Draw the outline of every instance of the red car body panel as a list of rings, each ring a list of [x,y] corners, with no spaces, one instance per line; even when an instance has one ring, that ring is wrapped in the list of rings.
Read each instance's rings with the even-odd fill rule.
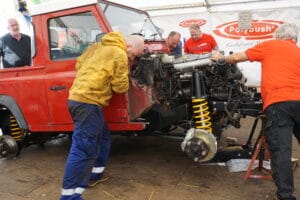
[[[32,60],[32,66],[27,66],[0,70],[0,89],[1,95],[11,96],[19,107],[28,126],[29,132],[68,132],[73,130],[73,123],[67,108],[68,92],[71,86],[76,73],[75,69],[76,59],[56,60],[51,60],[49,50],[51,49],[49,39],[50,36],[48,24],[50,19],[55,17],[66,16],[78,13],[91,12],[99,25],[104,32],[108,32],[113,31],[111,27],[98,4],[93,4],[85,6],[31,16],[34,30],[35,55]],[[105,117],[111,131],[132,131],[145,129],[147,123],[131,121],[140,115],[142,111],[148,108],[152,105],[153,101],[151,97],[151,89],[147,88],[141,88],[132,83],[128,92],[123,94],[115,94],[111,100],[108,107],[104,109]],[[153,48],[148,44],[149,49],[155,51],[163,50],[165,47],[164,42],[157,43]]]

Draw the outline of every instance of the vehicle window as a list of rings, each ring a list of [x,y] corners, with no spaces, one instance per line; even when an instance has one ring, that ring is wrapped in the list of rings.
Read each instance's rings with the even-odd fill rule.
[[[160,40],[162,39],[157,29],[149,17],[145,13],[136,11],[136,10],[125,7],[120,7],[113,5],[104,3],[100,3],[101,8],[106,17],[110,23],[113,30],[115,31],[119,31],[123,34],[126,35],[135,34],[139,34],[143,35],[146,40]]]
[[[81,55],[86,48],[91,44],[96,42],[96,36],[102,33],[102,32],[96,20],[91,12],[86,12],[73,15],[66,16],[54,18],[50,19],[48,23],[49,42],[50,50],[50,57],[52,60],[71,59],[75,58]]]

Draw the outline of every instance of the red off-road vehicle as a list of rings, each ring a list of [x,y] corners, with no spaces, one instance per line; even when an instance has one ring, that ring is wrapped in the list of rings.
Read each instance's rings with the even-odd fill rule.
[[[261,102],[255,90],[247,88],[244,83],[244,78],[236,66],[223,63],[212,63],[209,59],[209,55],[186,55],[177,59],[165,54],[166,47],[157,27],[153,23],[146,12],[102,0],[66,1],[44,4],[31,10],[32,18],[32,65],[28,66],[4,69],[0,69],[0,126],[2,133],[0,137],[0,157],[6,157],[11,154],[15,155],[24,146],[31,144],[43,142],[72,133],[73,124],[67,108],[67,102],[68,92],[76,72],[74,67],[78,56],[90,45],[96,41],[97,36],[112,31],[121,31],[124,35],[133,34],[139,34],[144,36],[146,44],[145,53],[131,68],[130,78],[131,84],[129,91],[124,94],[115,94],[105,110],[105,117],[112,133],[145,134],[164,134],[183,138],[182,149],[196,161],[208,161],[214,157],[218,149],[217,142],[221,135],[223,129],[230,125],[239,127],[240,118],[248,115],[257,117],[261,108]],[[182,131],[174,133],[175,127]]]

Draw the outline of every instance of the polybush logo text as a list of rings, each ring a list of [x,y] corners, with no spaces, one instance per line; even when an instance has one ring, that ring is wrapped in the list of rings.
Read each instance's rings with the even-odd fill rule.
[[[180,22],[179,25],[184,28],[188,28],[191,24],[198,24],[200,26],[204,25],[205,23],[206,25],[206,20],[202,19],[188,19],[190,20],[185,20]]]
[[[238,21],[234,21],[222,24],[216,27],[216,29],[212,31],[217,35],[221,37],[232,39],[239,39],[244,38],[247,40],[253,40],[268,39],[273,37],[274,30],[275,31],[278,27],[278,26],[284,23],[283,21],[267,20],[252,20],[250,29],[239,29],[238,25]]]

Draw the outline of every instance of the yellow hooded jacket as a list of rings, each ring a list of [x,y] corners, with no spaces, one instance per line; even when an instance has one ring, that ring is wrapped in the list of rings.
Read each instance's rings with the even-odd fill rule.
[[[109,100],[112,96],[112,92],[123,93],[127,91],[129,87],[128,66],[128,60],[126,52],[126,42],[120,33],[116,32],[112,32],[106,34],[99,43],[95,43],[84,52],[77,60],[76,67],[77,73],[72,86],[69,92],[69,99],[83,103],[94,104],[104,107],[108,105]]]

